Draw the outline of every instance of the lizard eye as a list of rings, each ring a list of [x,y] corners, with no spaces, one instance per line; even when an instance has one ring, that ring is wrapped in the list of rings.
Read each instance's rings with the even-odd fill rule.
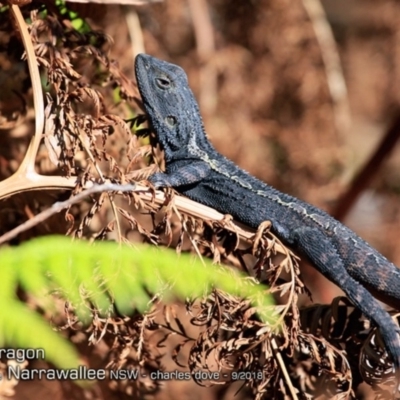
[[[165,78],[156,78],[156,84],[159,88],[164,89],[166,89],[170,87],[170,83],[171,83],[169,79]]]

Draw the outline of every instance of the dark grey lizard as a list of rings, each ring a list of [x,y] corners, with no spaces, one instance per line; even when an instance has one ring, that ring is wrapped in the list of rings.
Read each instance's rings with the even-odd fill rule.
[[[392,357],[397,370],[400,366],[400,351],[399,328],[371,293],[391,305],[400,305],[400,272],[398,268],[348,228],[321,210],[296,198],[280,192],[246,172],[217,152],[207,139],[197,103],[189,87],[186,74],[180,67],[144,54],[136,56],[135,70],[139,91],[152,126],[165,153],[166,172],[153,174],[149,180],[156,187],[172,187],[189,198],[232,216],[237,220],[255,229],[264,221],[272,221],[272,231],[286,243],[304,254],[321,273],[339,286],[360,310],[379,327],[387,350]]]

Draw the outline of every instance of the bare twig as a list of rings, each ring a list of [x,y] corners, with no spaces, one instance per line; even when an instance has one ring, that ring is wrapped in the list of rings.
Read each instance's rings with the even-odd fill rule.
[[[271,339],[271,345],[274,352],[275,357],[278,362],[283,375],[290,392],[293,400],[298,400],[297,391],[295,387],[293,385],[286,367],[281,354],[278,347],[275,339]]]
[[[327,82],[333,104],[336,129],[339,133],[343,133],[347,131],[350,125],[350,113],[346,82],[344,78],[339,55],[337,49],[335,40],[330,26],[327,21],[325,13],[319,0],[302,0],[303,4],[312,24],[320,48],[321,54],[325,67],[325,71],[327,78]]]
[[[140,23],[138,15],[134,7],[128,6],[124,6],[123,8],[125,15],[125,19],[127,24],[130,40],[132,45],[133,61],[132,65],[134,65],[135,59],[137,54],[145,52],[143,34]]]
[[[347,191],[339,200],[335,209],[332,214],[337,220],[343,220],[351,209],[359,196],[368,185],[376,174],[383,162],[394,148],[400,137],[400,110],[393,121],[386,133],[370,158],[365,164],[360,171],[354,178]]]
[[[44,125],[44,107],[43,94],[37,60],[31,39],[24,19],[18,6],[16,5],[11,5],[11,11],[19,28],[24,45],[32,84],[35,113],[35,132],[24,158],[17,171],[11,176],[0,183],[0,199],[5,198],[16,193],[28,190],[33,190],[44,187],[47,189],[65,187],[65,179],[70,184],[72,183],[71,178],[51,177],[42,177],[37,174],[35,170],[35,160],[42,136]],[[77,179],[73,177],[73,182]]]
[[[77,177],[43,176],[37,174],[37,179],[33,182],[25,179],[14,183],[13,187],[8,192],[0,194],[0,200],[13,194],[34,190],[41,190],[68,189],[72,190],[77,185]],[[195,202],[189,199],[179,196],[175,196],[174,201],[177,208],[182,212],[196,218],[201,218],[207,220],[223,221],[226,216],[213,209]],[[146,202],[154,202],[162,206],[166,200],[164,193],[160,191],[153,192],[147,187],[140,185],[134,185],[130,190],[139,193],[141,198]],[[254,234],[254,230],[247,228],[243,228],[237,224],[231,223],[232,227],[227,224],[226,229],[230,230],[239,234],[243,239],[251,239]],[[86,190],[93,187],[94,183],[90,181],[84,185],[85,190],[83,197],[87,196]],[[99,185],[94,187],[111,187],[111,183],[106,182],[104,185]],[[114,187],[125,187],[117,185]],[[109,189],[110,192],[115,189]]]
[[[15,174],[6,180],[0,183],[0,194],[1,192],[1,186],[6,186],[13,179],[17,180],[21,176],[27,176],[31,175],[34,179],[35,171],[35,160],[42,136],[44,125],[44,107],[43,94],[38,64],[32,42],[24,19],[18,6],[12,4],[11,11],[19,28],[24,45],[31,79],[33,94],[33,98],[35,113],[35,132],[23,161]]]
[[[1,244],[15,237],[19,234],[33,227],[47,219],[53,215],[81,201],[86,197],[94,193],[111,192],[131,192],[135,189],[135,185],[130,184],[126,185],[122,185],[108,183],[100,185],[95,185],[83,191],[71,198],[62,202],[56,202],[48,209],[36,215],[36,216],[15,228],[0,237],[0,244]]]
[[[200,72],[200,86],[199,103],[203,113],[208,114],[213,112],[217,103],[216,99],[217,83],[216,69],[214,64],[210,62],[215,52],[215,45],[213,28],[207,4],[205,0],[187,0],[190,7],[196,40],[198,57],[201,65]]]

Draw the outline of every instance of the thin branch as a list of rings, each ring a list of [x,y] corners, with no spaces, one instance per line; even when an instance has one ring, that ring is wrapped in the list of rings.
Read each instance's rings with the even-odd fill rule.
[[[55,214],[81,201],[86,197],[92,194],[101,192],[131,192],[135,189],[135,185],[127,184],[129,185],[122,185],[107,183],[108,184],[96,185],[83,191],[71,198],[62,202],[56,202],[48,209],[38,214],[34,217],[1,236],[0,237],[0,244],[10,240],[19,234],[30,229]]]
[[[44,183],[49,177],[40,177],[35,171],[35,161],[44,128],[44,107],[43,94],[37,60],[31,38],[28,31],[25,21],[18,6],[13,4],[10,8],[20,32],[25,49],[28,66],[32,85],[35,114],[35,132],[22,162],[17,171],[11,176],[0,183],[0,199],[7,197],[13,194],[27,190],[32,186],[32,190],[36,189],[39,180],[39,187],[48,186]],[[48,181],[50,188],[57,188],[65,186],[62,182],[59,182],[59,177],[54,177]]]
[[[28,31],[26,24],[19,7],[13,4],[11,7],[11,11],[19,28],[26,53],[27,60],[31,81],[33,93],[33,98],[35,113],[35,133],[28,148],[26,155],[23,161],[15,174],[7,179],[18,179],[19,176],[27,176],[31,174],[35,175],[35,161],[44,128],[44,106],[42,86],[38,66],[38,62],[35,53],[31,38]]]
[[[400,110],[386,132],[386,133],[372,155],[359,172],[354,178],[347,191],[339,200],[332,214],[337,220],[343,220],[351,209],[361,193],[368,187],[371,181],[379,170],[379,169],[384,161],[393,149],[400,138]]]
[[[209,11],[206,0],[188,0],[192,18],[197,47],[197,52],[201,67],[199,71],[200,75],[200,87],[199,102],[201,110],[205,114],[210,114],[216,109],[217,99],[216,93],[217,89],[217,80],[216,67],[211,61],[215,53],[215,44],[214,33]]]
[[[241,239],[250,240],[254,237],[255,230],[244,225],[238,222],[233,222],[224,215],[211,208],[181,196],[174,196],[174,205],[182,212],[192,217],[210,221],[220,222],[224,224],[224,228],[238,235]],[[75,188],[79,180],[79,177],[46,176],[35,174],[35,179],[33,180],[22,177],[23,179],[12,182],[12,186],[6,188],[7,190],[0,193],[0,200],[15,194],[29,191],[40,190],[71,190]],[[161,206],[167,201],[164,192],[158,190],[154,191],[143,185],[135,184],[133,191],[139,194],[141,199],[145,202],[154,203]],[[285,254],[285,247],[276,242],[274,247]],[[83,186],[84,189],[92,188],[95,183],[88,181]],[[104,184],[110,184],[107,180]]]
[[[271,339],[271,344],[276,360],[277,360],[285,380],[288,387],[293,400],[298,400],[297,391],[297,390],[293,385],[288,372],[285,364],[282,357],[275,339]]]
[[[49,190],[60,189],[71,190],[76,187],[78,181],[78,177],[43,176],[38,174],[34,182],[26,179],[18,182],[6,193],[0,194],[0,200],[17,193],[35,190]],[[222,221],[226,220],[226,216],[213,209],[195,202],[187,198],[175,195],[174,200],[175,206],[182,212],[195,218],[199,218],[212,221]],[[166,199],[165,194],[161,191],[151,191],[148,187],[138,184],[130,185],[132,191],[139,193],[140,197],[143,201],[151,203],[153,202],[161,206],[165,203]],[[226,222],[226,229],[235,232],[244,239],[251,239],[254,234],[254,230],[246,227],[238,223]],[[102,185],[96,185],[90,181],[84,185],[85,191],[81,199],[91,193],[86,191],[94,187],[98,188],[105,187],[105,191],[121,190],[116,188],[122,188],[126,185],[109,186],[112,184],[108,182]],[[114,189],[106,189],[111,186]],[[100,191],[100,189],[96,189],[94,192]],[[78,198],[75,195],[74,199]]]
[[[143,34],[138,15],[135,8],[131,6],[124,6],[123,9],[125,14],[125,18],[127,25],[132,49],[133,57],[133,61],[132,66],[134,65],[136,56],[137,54],[146,52],[145,51]]]
[[[347,92],[347,88],[342,69],[339,55],[332,30],[328,22],[323,8],[319,0],[301,0],[312,24],[316,38],[319,44],[321,55],[324,63],[328,86],[333,104],[333,109],[335,120],[336,130],[340,133],[344,133],[350,128],[351,116]]]

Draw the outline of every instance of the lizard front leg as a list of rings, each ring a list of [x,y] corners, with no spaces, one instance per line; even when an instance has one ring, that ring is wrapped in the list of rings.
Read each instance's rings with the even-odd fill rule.
[[[168,171],[164,173],[162,172],[151,175],[148,180],[157,188],[164,187],[177,187],[195,184],[203,180],[210,173],[211,169],[210,165],[203,161],[181,160],[183,161],[176,161],[169,166]]]
[[[303,227],[305,228],[299,228],[292,232],[292,239],[294,244],[309,258],[312,263],[322,274],[341,288],[349,298],[353,304],[359,308],[367,318],[371,319],[379,328],[387,350],[392,357],[396,369],[400,369],[400,349],[399,328],[388,313],[383,309],[375,298],[357,281],[351,277],[346,269],[343,261],[329,237],[322,235],[318,229]],[[358,267],[363,269],[363,264]]]

